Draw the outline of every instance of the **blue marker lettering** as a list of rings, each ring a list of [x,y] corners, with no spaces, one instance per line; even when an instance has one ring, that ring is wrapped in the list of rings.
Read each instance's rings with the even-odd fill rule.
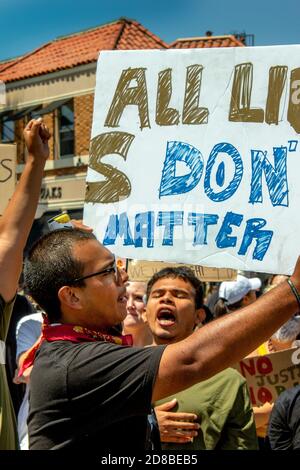
[[[176,195],[188,192],[192,190],[197,185],[201,178],[204,166],[202,154],[198,149],[191,145],[180,141],[168,141],[167,146],[166,154],[159,191],[159,197],[164,196]],[[189,174],[181,176],[176,176],[176,161],[181,161],[185,163],[190,170],[191,170]]]
[[[251,244],[253,239],[256,239],[256,245],[252,257],[253,259],[261,261],[264,257],[268,249],[272,239],[273,235],[273,231],[269,230],[262,230],[260,229],[266,225],[266,220],[262,218],[254,218],[247,221],[243,239],[238,254],[241,255],[245,255],[248,249]]]
[[[241,182],[243,174],[243,165],[241,157],[238,151],[234,146],[229,143],[219,143],[214,146],[209,156],[206,171],[204,182],[204,188],[205,192],[209,198],[213,201],[218,202],[224,201],[228,199],[235,193],[239,186]],[[217,156],[220,152],[226,153],[231,157],[234,163],[235,167],[235,172],[232,180],[226,188],[219,192],[214,192],[211,186],[211,172],[216,160]],[[225,163],[221,162],[216,173],[216,181],[219,186],[222,186],[224,183],[224,164]]]
[[[174,228],[175,225],[183,225],[183,211],[173,211],[167,212],[159,212],[158,214],[157,221],[156,225],[165,227],[162,244],[164,246],[173,246]]]
[[[207,245],[207,237],[208,225],[212,225],[217,224],[219,216],[215,214],[188,213],[188,225],[194,226],[194,236],[193,245]]]
[[[135,239],[134,244],[136,248],[143,246],[143,239],[146,238],[147,242],[147,248],[153,248],[154,244],[154,211],[148,211],[148,212],[136,214],[135,219],[135,233],[134,237]]]
[[[264,172],[272,205],[275,206],[289,206],[288,197],[287,163],[287,147],[273,147],[274,163],[274,168],[267,158],[267,153],[260,150],[251,150],[252,171],[251,188],[249,202],[253,204],[263,202],[262,187],[262,173]]]
[[[131,233],[128,218],[125,212],[118,215],[120,216],[114,214],[110,216],[103,241],[103,245],[114,245],[116,240],[117,236],[124,237],[123,245],[126,246],[134,244]]]
[[[216,244],[218,248],[235,247],[237,242],[237,237],[231,236],[232,230],[231,225],[236,226],[240,226],[243,219],[243,215],[234,213],[229,211],[225,216],[221,227],[216,238]]]

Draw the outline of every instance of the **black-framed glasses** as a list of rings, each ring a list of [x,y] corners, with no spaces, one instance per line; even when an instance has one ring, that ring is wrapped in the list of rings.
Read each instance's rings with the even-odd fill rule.
[[[71,282],[75,283],[98,275],[104,275],[112,273],[114,273],[116,282],[118,283],[119,279],[119,273],[118,266],[117,268],[115,257],[114,260],[113,265],[109,267],[94,273],[89,274],[75,279]]]

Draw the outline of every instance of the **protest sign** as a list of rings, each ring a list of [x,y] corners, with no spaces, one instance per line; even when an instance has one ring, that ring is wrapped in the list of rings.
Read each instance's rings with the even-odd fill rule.
[[[245,378],[247,382],[250,394],[252,405],[259,406],[267,402],[273,403],[283,391],[296,385],[300,384],[300,348],[293,348],[262,356],[257,356],[246,358],[239,362],[235,367]]]
[[[298,209],[300,198],[299,172],[300,166],[300,46],[140,51],[102,51],[98,63],[90,156],[84,212],[84,222],[93,227],[98,239],[120,257],[143,260],[152,260],[275,273],[291,273],[300,249],[298,235],[300,228]]]
[[[15,187],[16,179],[15,173],[16,167],[16,145],[12,144],[0,144],[0,215],[2,215],[5,208],[14,191]]]
[[[182,264],[169,263],[159,262],[143,261],[133,260],[128,260],[126,269],[129,277],[129,281],[141,281],[146,282],[156,273],[162,269],[170,266],[173,267],[182,266]],[[214,268],[192,265],[184,265],[189,267],[194,273],[196,277],[202,281],[212,282],[216,282],[227,281],[236,279],[236,271],[231,269]]]

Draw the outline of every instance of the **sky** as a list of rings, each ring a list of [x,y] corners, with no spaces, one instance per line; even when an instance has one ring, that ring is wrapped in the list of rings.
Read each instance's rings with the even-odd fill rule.
[[[238,33],[254,34],[254,45],[259,46],[265,45],[300,44],[300,0],[250,0],[246,1],[236,0],[55,0],[46,1],[34,0],[0,0],[0,61],[27,53],[47,42],[59,37],[113,21],[121,17],[135,19],[166,42],[171,42],[178,38],[202,36],[209,30],[215,35]]]

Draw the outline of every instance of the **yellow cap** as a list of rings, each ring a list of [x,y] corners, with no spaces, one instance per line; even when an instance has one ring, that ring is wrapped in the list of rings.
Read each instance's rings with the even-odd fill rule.
[[[63,213],[58,215],[54,217],[53,216],[53,220],[54,220],[59,223],[65,223],[70,221],[70,218],[68,214],[67,213]]]

